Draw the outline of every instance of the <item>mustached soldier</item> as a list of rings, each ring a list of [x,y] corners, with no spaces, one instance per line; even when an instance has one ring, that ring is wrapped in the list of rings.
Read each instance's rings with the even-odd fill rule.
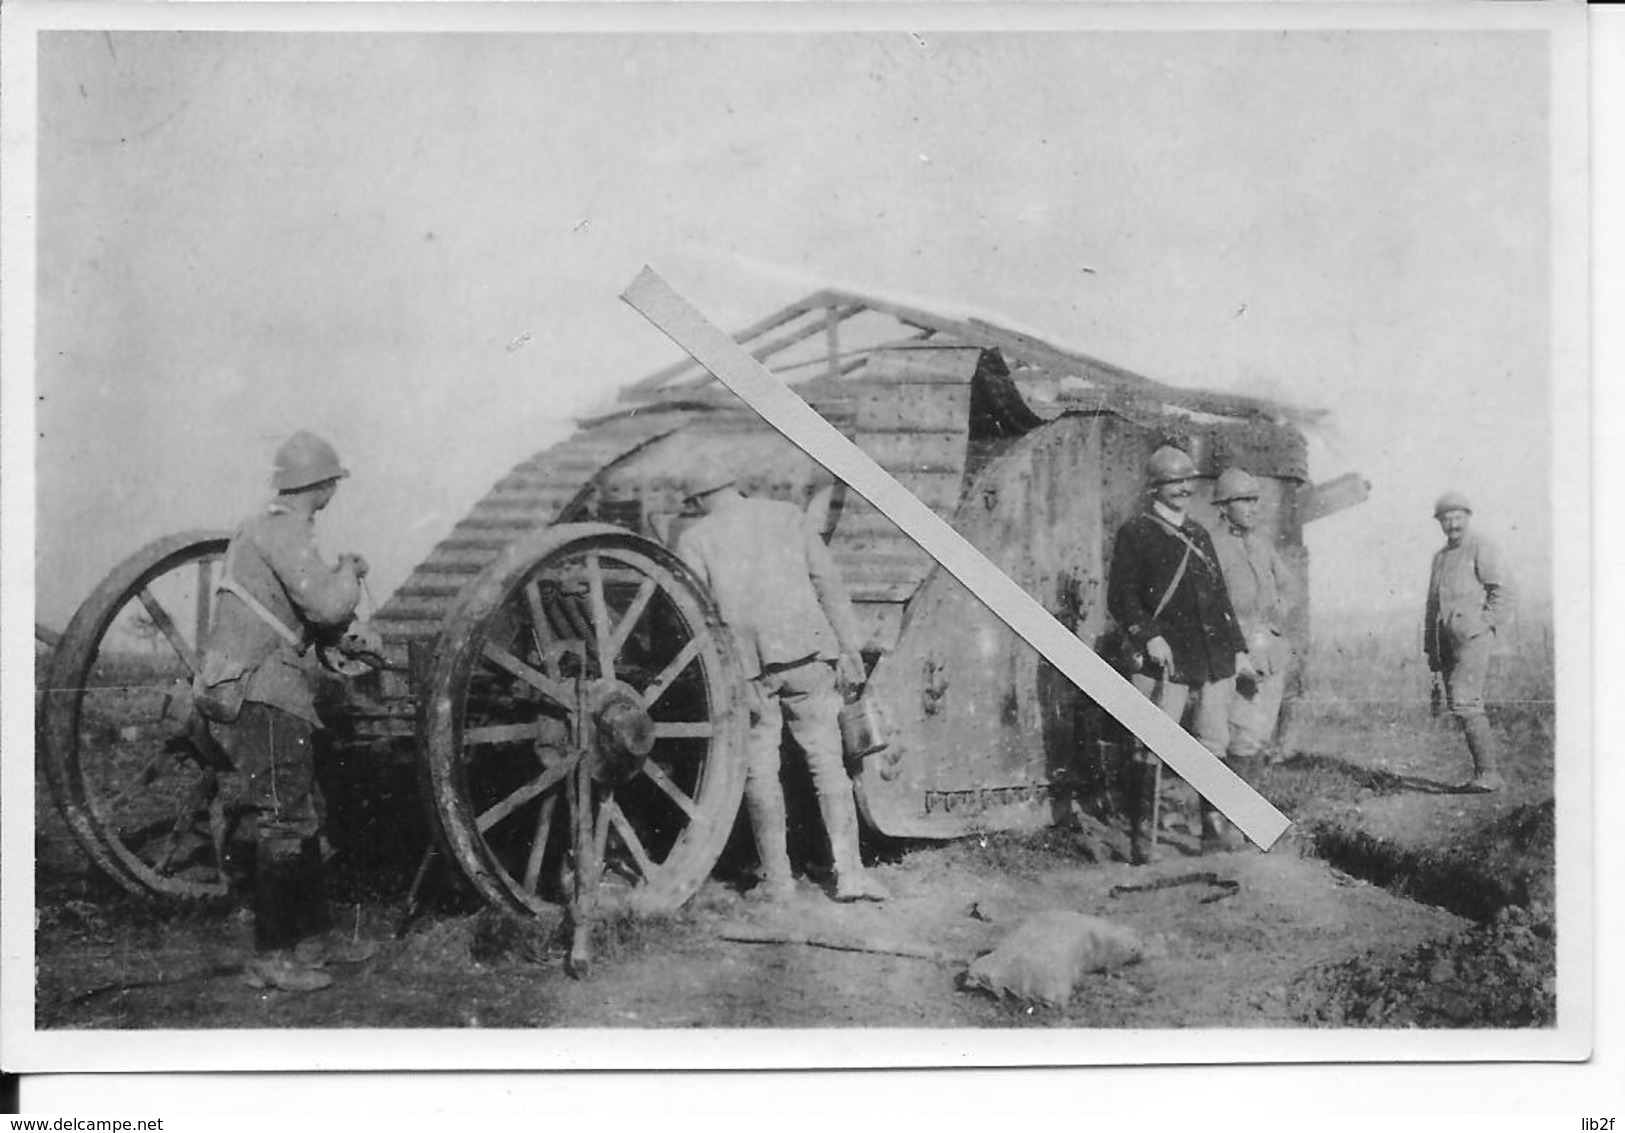
[[[753,699],[745,799],[764,875],[758,896],[779,902],[795,893],[787,846],[787,815],[780,775],[780,742],[786,724],[808,761],[831,850],[837,901],[885,900],[890,894],[861,864],[853,788],[844,766],[838,720],[842,700],[837,690],[837,667],[847,683],[862,683],[861,636],[836,564],[800,509],[785,502],[744,498],[729,479],[710,482],[689,497],[705,515],[679,536],[676,551],[710,588],[739,648]]]
[[[337,636],[353,619],[368,566],[359,554],[341,555],[336,565],[324,561],[315,542],[314,516],[331,502],[346,471],[330,443],[303,430],[292,435],[276,452],[272,484],[277,496],[238,527],[226,552],[218,601],[203,660],[205,690],[240,682],[239,707],[214,714],[213,731],[246,783],[247,824],[254,844],[254,934],[256,955],[244,973],[253,986],[304,992],[328,985],[331,977],[295,956],[296,945],[327,928],[313,749],[320,722],[313,699],[317,679],[309,646],[320,636]]]
[[[1464,734],[1473,763],[1473,775],[1462,788],[1474,792],[1492,792],[1504,788],[1494,734],[1485,711],[1484,696],[1490,660],[1511,619],[1514,600],[1510,577],[1493,544],[1468,528],[1473,514],[1466,498],[1457,492],[1447,492],[1437,500],[1434,513],[1447,542],[1433,556],[1424,621],[1424,649],[1436,682],[1436,704],[1440,692]]]
[[[1206,529],[1186,515],[1197,469],[1188,454],[1166,445],[1153,452],[1146,467],[1150,500],[1146,511],[1125,522],[1115,535],[1106,600],[1111,617],[1144,661],[1131,676],[1134,686],[1177,722],[1194,700],[1193,736],[1221,760],[1227,751],[1227,695],[1229,682],[1239,669],[1251,672],[1246,643],[1235,616],[1212,543]],[[1152,815],[1156,786],[1156,758],[1137,743],[1127,769],[1126,803],[1131,829],[1131,857],[1136,865],[1152,860]],[[1203,848],[1223,847],[1223,817],[1204,799],[1201,804]]]

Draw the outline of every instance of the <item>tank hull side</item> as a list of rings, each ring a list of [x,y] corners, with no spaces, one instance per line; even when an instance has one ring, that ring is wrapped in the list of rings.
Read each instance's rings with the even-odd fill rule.
[[[1033,829],[1065,819],[1076,804],[1110,821],[1111,786],[1123,734],[1106,715],[947,573],[934,568],[906,609],[898,642],[877,669],[870,687],[893,726],[892,747],[865,760],[858,782],[865,818],[880,832],[900,837],[956,837],[976,830]],[[1107,413],[1063,416],[1016,441],[972,479],[952,520],[954,527],[1093,648],[1110,625],[1104,595],[1115,531],[1147,505],[1142,468],[1151,451],[1170,436],[1178,436],[1196,455],[1200,476],[1191,514],[1210,528],[1221,522],[1211,498],[1215,476],[1234,459],[1249,466],[1263,481],[1263,523],[1299,573],[1306,569],[1296,511],[1303,465],[1301,436],[1289,428],[1230,420],[1192,425],[1188,417],[1172,416],[1150,423]]]
[[[1032,829],[1051,824],[1069,807],[1074,747],[1072,699],[1061,687],[1071,685],[952,576],[934,568],[910,603],[897,644],[876,669],[869,687],[893,726],[890,747],[865,760],[858,781],[866,820],[882,833],[903,837],[955,837],[977,829]],[[1078,416],[1060,419],[1023,437],[975,475],[952,519],[955,528],[1065,624],[1079,625],[1102,598],[1100,418]]]

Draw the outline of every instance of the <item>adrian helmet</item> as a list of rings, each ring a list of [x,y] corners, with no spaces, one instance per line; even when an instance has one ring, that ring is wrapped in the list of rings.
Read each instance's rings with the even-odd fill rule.
[[[349,472],[342,467],[335,449],[326,440],[307,431],[300,430],[288,438],[275,453],[272,486],[278,492],[297,491],[347,476]]]
[[[1221,473],[1217,480],[1213,502],[1221,505],[1239,499],[1258,499],[1260,495],[1260,482],[1244,469],[1231,467]]]
[[[1448,491],[1439,497],[1435,504],[1433,517],[1438,518],[1451,511],[1461,511],[1471,514],[1472,510],[1467,499],[1462,493],[1455,491]]]
[[[1195,464],[1187,453],[1177,448],[1165,445],[1154,451],[1148,460],[1146,468],[1148,480],[1153,487],[1173,482],[1194,479],[1197,474]]]

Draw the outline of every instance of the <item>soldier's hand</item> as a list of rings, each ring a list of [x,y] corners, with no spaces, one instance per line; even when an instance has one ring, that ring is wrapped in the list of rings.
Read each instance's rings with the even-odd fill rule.
[[[1159,636],[1151,639],[1147,644],[1145,651],[1148,659],[1160,667],[1165,669],[1171,664],[1173,659],[1171,649],[1163,637]]]

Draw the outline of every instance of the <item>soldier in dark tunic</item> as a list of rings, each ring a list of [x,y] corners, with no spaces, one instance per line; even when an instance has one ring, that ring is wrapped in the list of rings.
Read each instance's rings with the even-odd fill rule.
[[[1190,732],[1221,760],[1228,745],[1228,685],[1239,669],[1248,672],[1247,644],[1233,611],[1217,556],[1207,531],[1185,514],[1197,470],[1187,453],[1166,445],[1153,453],[1147,464],[1150,498],[1147,510],[1126,522],[1116,533],[1108,584],[1108,611],[1140,660],[1130,677],[1137,688],[1170,717],[1180,721],[1189,707],[1194,712]],[[1156,758],[1138,744],[1127,769],[1127,805],[1131,826],[1131,855],[1137,865],[1151,860],[1153,839],[1150,825],[1156,778]],[[1202,824],[1204,849],[1224,846],[1224,818],[1203,799]]]

